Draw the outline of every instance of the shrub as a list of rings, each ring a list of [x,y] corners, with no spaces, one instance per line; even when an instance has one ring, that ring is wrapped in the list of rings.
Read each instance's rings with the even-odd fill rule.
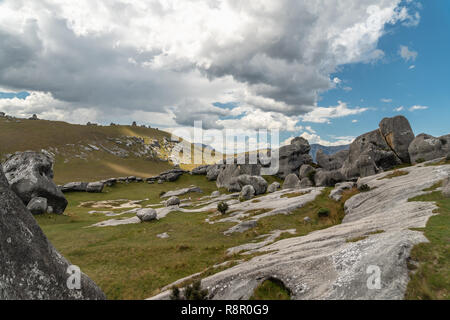
[[[184,296],[181,295],[180,289],[176,286],[172,288],[172,291],[170,297],[171,300],[207,300],[208,298],[208,290],[202,290],[201,285],[201,281],[199,280],[188,286],[184,288]]]
[[[159,195],[159,197],[161,197],[165,195],[167,193],[165,191],[161,191]]]
[[[328,217],[330,216],[330,210],[326,208],[320,208],[318,212],[318,216],[321,218]]]
[[[217,208],[219,212],[223,215],[225,215],[229,208],[229,207],[227,203],[222,201],[223,202],[218,203]]]
[[[314,170],[308,173],[308,178],[314,185],[315,183],[315,179],[316,171]]]
[[[371,190],[371,188],[366,184],[364,184],[362,185],[357,189],[361,192],[366,192]]]

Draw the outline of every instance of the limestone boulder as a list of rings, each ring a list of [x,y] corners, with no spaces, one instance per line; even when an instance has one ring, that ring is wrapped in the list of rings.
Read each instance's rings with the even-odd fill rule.
[[[88,277],[80,271],[80,288],[69,287],[71,273],[79,270],[61,255],[48,240],[31,214],[24,205],[23,200],[9,187],[9,183],[0,166],[0,289],[0,300],[72,300],[107,299],[99,287]]]
[[[149,208],[145,208],[137,211],[136,216],[143,222],[147,222],[152,221],[157,219],[157,214],[156,210]]]
[[[298,188],[300,183],[300,181],[296,174],[289,174],[285,179],[284,183],[283,184],[283,189],[291,189]]]
[[[277,191],[281,187],[280,183],[276,182],[274,182],[268,187],[267,192],[269,193],[273,193]]]
[[[450,135],[448,135],[437,138],[427,134],[419,134],[411,143],[408,150],[412,163],[417,163],[419,162],[432,160],[443,157],[446,157],[450,150]]]
[[[61,191],[52,180],[54,175],[53,170],[53,160],[48,154],[28,151],[15,154],[7,159],[3,165],[3,170],[11,188],[19,197],[26,206],[33,198],[40,197],[47,199],[48,205],[52,207],[55,213],[62,214],[67,206],[68,202]]]
[[[410,163],[410,157],[408,149],[410,144],[415,138],[415,136],[408,120],[403,116],[400,115],[392,118],[385,118],[381,121],[379,125],[380,131],[386,142],[389,146],[403,163]]]
[[[310,164],[313,162],[312,157],[308,154],[311,148],[307,140],[301,137],[297,137],[291,141],[291,145],[284,146],[279,149],[279,168],[277,176],[283,179],[289,175],[293,173],[297,173],[302,165],[306,164]]]

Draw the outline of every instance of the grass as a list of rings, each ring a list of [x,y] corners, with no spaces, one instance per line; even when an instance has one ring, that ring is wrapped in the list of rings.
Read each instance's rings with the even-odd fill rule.
[[[441,161],[434,163],[425,164],[425,166],[435,166],[448,165],[450,164],[450,160],[449,160],[445,158],[441,160]]]
[[[207,194],[217,189],[214,182],[210,182],[203,176],[183,175],[177,182],[151,185],[144,183],[119,184],[113,187],[105,188],[105,192],[99,194],[79,193],[67,193],[69,205],[64,215],[44,215],[35,217],[41,227],[54,246],[73,264],[77,265],[99,285],[109,299],[144,299],[158,293],[161,288],[179,279],[199,272],[204,276],[220,271],[220,268],[212,268],[215,264],[242,259],[242,256],[230,256],[226,254],[227,249],[257,240],[258,236],[268,234],[274,230],[297,229],[296,236],[305,235],[312,231],[325,228],[341,222],[344,215],[343,203],[352,195],[357,194],[356,190],[348,191],[341,202],[335,202],[328,197],[332,188],[328,188],[312,202],[288,215],[271,216],[259,220],[257,227],[246,232],[226,236],[222,233],[236,223],[218,223],[210,225],[204,221],[212,212],[190,213],[172,212],[163,219],[147,223],[98,228],[88,226],[109,219],[102,214],[89,214],[92,208],[79,207],[82,202],[125,199],[134,200],[145,200],[142,205],[155,204],[161,201],[159,194],[163,191],[168,191],[193,185],[200,187]],[[330,217],[318,219],[317,210],[323,207],[330,209]],[[165,232],[169,234],[169,239],[160,239],[155,236]],[[311,223],[305,224],[303,220],[307,215],[312,218]],[[129,218],[135,214],[126,214],[118,218]],[[283,234],[283,239],[294,235]],[[104,209],[96,208],[99,212]],[[107,211],[116,211],[104,208]]]
[[[274,278],[266,280],[260,285],[256,288],[250,300],[291,300],[290,292],[284,285],[282,281]]]
[[[361,241],[367,239],[370,235],[374,235],[383,233],[386,231],[382,230],[376,230],[378,231],[371,232],[364,236],[357,237],[349,239],[346,240],[347,243],[353,243]]]
[[[411,252],[411,262],[407,264],[411,270],[411,279],[408,284],[405,298],[409,300],[450,300],[450,295],[449,291],[450,287],[450,199],[444,197],[440,191],[435,191],[428,194],[416,197],[409,201],[431,201],[436,203],[439,208],[436,212],[440,213],[430,218],[426,226],[423,230],[425,236],[430,242],[416,245]],[[431,191],[439,187],[438,184],[427,190]]]
[[[398,170],[394,170],[392,173],[383,177],[378,179],[378,180],[391,179],[395,178],[396,177],[404,176],[409,174],[409,172],[408,171]]]

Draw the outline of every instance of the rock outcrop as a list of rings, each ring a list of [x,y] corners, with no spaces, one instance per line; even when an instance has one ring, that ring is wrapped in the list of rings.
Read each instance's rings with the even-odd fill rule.
[[[391,169],[393,167],[402,163],[399,157],[392,151],[379,130],[375,130],[358,137],[350,146],[348,159],[344,163],[341,171],[344,176],[348,180],[359,177],[363,177],[377,173],[383,170]]]
[[[443,181],[442,192],[443,196],[447,198],[450,198],[450,177],[448,177]]]
[[[242,175],[255,176],[260,176],[260,169],[261,169],[259,165],[247,164],[228,164],[223,166],[217,178],[216,182],[217,188],[225,188],[231,191],[241,191],[241,188],[238,187],[239,184],[236,179],[237,178]]]
[[[385,118],[381,121],[379,125],[380,131],[386,142],[392,150],[403,163],[410,163],[410,158],[408,148],[411,142],[414,140],[415,136],[408,120],[403,116],[398,116],[391,118]]]
[[[277,191],[281,186],[280,183],[276,182],[274,182],[268,187],[267,192],[269,193],[273,193]]]
[[[309,154],[310,146],[307,140],[301,137],[297,137],[291,141],[291,145],[284,146],[279,149],[279,168],[277,176],[283,179],[289,175],[293,173],[298,174],[300,167],[304,164],[312,164],[312,158]]]
[[[343,150],[336,153],[337,154],[329,155],[325,154],[320,148],[317,152],[316,157],[317,164],[322,168],[326,170],[331,171],[340,169],[343,165],[349,154],[349,150]]]
[[[149,208],[145,208],[137,211],[136,216],[143,222],[147,222],[152,221],[157,219],[157,214],[156,210]]]
[[[450,135],[447,135],[437,138],[427,134],[419,134],[411,143],[408,148],[410,157],[412,162],[415,163],[432,160],[443,157],[445,157],[449,154],[450,150]]]
[[[7,159],[3,165],[3,170],[12,190],[19,196],[24,204],[27,205],[31,199],[38,197],[46,198],[49,206],[53,208],[54,213],[62,214],[67,206],[68,202],[62,193],[53,182],[53,159],[47,154],[28,151],[27,152],[17,153]]]
[[[17,194],[10,189],[9,184],[0,166],[0,300],[40,300],[105,299],[105,295],[86,274],[80,273],[80,284],[79,288],[70,289],[67,284],[70,280],[71,263],[58,253],[48,240]]]

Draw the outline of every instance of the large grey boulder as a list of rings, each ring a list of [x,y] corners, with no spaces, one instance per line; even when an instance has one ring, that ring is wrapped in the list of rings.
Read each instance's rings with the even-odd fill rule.
[[[253,198],[254,198],[255,194],[255,190],[253,186],[249,185],[245,185],[242,189],[240,195],[240,199],[243,200],[249,200]]]
[[[21,199],[10,189],[9,184],[0,166],[0,300],[66,300],[107,299],[103,293],[91,279],[81,272],[79,289],[70,289],[67,283],[71,284],[70,273],[74,268],[50,243],[31,214],[26,208]]]
[[[71,182],[62,186],[61,191],[65,193],[68,192],[86,192],[88,183],[84,182]]]
[[[87,192],[92,193],[100,193],[102,192],[104,187],[104,183],[102,182],[91,182],[93,183],[88,183],[86,190]]]
[[[21,199],[25,205],[29,203],[32,198],[39,197],[47,198],[48,205],[52,207],[55,213],[62,214],[67,206],[68,203],[64,195],[53,182],[53,159],[47,154],[28,151],[27,152],[17,153],[7,159],[3,165],[3,170],[11,188]]]
[[[236,178],[237,183],[242,187],[240,188],[242,188],[247,185],[251,185],[254,189],[255,190],[255,194],[258,195],[266,193],[268,186],[268,184],[266,180],[260,176],[241,175]]]
[[[282,189],[293,189],[299,187],[300,181],[296,174],[289,174],[285,179]]]
[[[298,171],[303,164],[309,164],[313,163],[312,158],[309,154],[311,148],[307,140],[301,137],[297,137],[291,141],[291,145],[284,146],[279,149],[279,168],[277,176],[283,179],[292,173],[298,173]]]
[[[313,187],[315,186],[313,182],[312,183],[311,179],[307,178],[303,178],[300,180],[299,187],[302,188],[308,188]]]
[[[218,188],[225,188],[229,189],[232,188],[236,188],[236,178],[242,175],[259,176],[261,168],[259,165],[245,164],[226,164],[221,170],[216,180],[216,184]],[[237,190],[240,191],[241,189]]]
[[[27,208],[33,215],[37,215],[47,213],[48,206],[47,203],[47,198],[37,197],[32,199],[31,199],[27,206]]]
[[[427,134],[419,134],[411,143],[409,146],[409,153],[412,163],[416,163],[422,161],[427,161],[432,160],[443,157],[446,157],[450,149],[450,135],[448,135],[437,138]]]
[[[323,150],[319,149],[316,154],[316,160],[318,165],[324,169],[330,171],[340,169],[343,165],[344,161],[348,158],[349,152],[349,150],[343,150],[336,153],[337,154],[329,155],[325,154]]]
[[[414,140],[415,136],[408,120],[403,116],[400,115],[392,118],[385,118],[381,121],[379,125],[380,131],[386,142],[396,155],[400,158],[402,162],[406,163],[410,163],[410,158],[408,150],[410,143]]]
[[[341,171],[344,176],[348,180],[359,177],[365,177],[379,172],[382,170],[387,170],[402,163],[400,159],[391,149],[381,134],[380,130],[375,130],[358,137],[350,146],[348,159],[344,163],[341,169]]]
[[[142,222],[146,222],[156,220],[157,216],[157,214],[156,210],[149,208],[145,208],[137,211],[136,215]]]
[[[215,164],[217,165],[212,165],[208,167],[206,176],[209,181],[216,181],[221,171],[224,167],[224,165],[223,165]]]
[[[345,180],[345,178],[342,173],[338,170],[330,171],[322,170],[318,170],[315,176],[315,185],[319,187],[330,186],[335,186],[336,184]]]

